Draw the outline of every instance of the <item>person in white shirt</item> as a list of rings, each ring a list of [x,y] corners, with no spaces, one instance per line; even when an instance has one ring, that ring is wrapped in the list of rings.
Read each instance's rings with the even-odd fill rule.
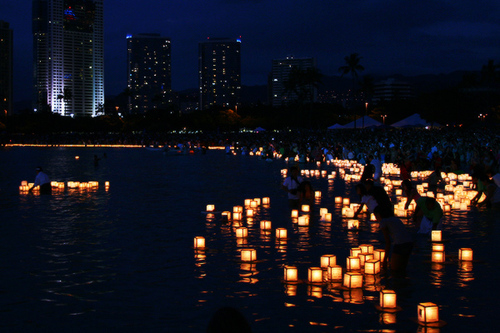
[[[51,185],[50,180],[47,174],[44,173],[42,168],[41,167],[37,167],[36,169],[37,175],[36,175],[34,184],[29,190],[30,194],[36,186],[40,186],[40,194],[51,194]]]
[[[300,200],[299,185],[303,182],[303,178],[299,174],[299,170],[298,166],[292,166],[288,171],[287,177],[285,179],[282,185],[282,189],[288,193],[288,198],[289,204],[291,209],[298,209]]]

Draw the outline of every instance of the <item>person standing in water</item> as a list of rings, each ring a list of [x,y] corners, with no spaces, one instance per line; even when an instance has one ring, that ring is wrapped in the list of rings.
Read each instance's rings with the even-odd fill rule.
[[[42,168],[41,167],[37,167],[36,169],[37,175],[36,174],[34,185],[29,189],[29,193],[33,192],[34,187],[39,186],[40,188],[40,194],[51,194],[51,185],[50,180],[47,174],[44,173]]]

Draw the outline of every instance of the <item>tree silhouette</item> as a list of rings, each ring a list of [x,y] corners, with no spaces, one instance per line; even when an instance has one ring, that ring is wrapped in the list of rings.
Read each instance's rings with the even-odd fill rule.
[[[358,73],[364,70],[364,67],[360,63],[361,58],[358,53],[353,53],[344,58],[345,62],[345,65],[339,67],[339,72],[342,72],[341,77],[350,74],[352,79],[352,91],[354,95],[356,82],[358,81]],[[356,128],[356,114],[354,117],[354,128]]]

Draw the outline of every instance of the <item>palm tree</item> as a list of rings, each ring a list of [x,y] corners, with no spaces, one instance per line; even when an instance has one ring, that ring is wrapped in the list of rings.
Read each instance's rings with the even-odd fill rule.
[[[352,92],[354,92],[354,88],[356,83],[358,80],[358,73],[364,70],[364,68],[360,63],[361,58],[358,53],[353,53],[343,59],[345,60],[345,65],[339,67],[339,71],[342,73],[341,76],[342,78],[345,74],[346,75],[350,74],[352,79]],[[354,128],[356,128],[356,118],[355,116],[354,124]]]

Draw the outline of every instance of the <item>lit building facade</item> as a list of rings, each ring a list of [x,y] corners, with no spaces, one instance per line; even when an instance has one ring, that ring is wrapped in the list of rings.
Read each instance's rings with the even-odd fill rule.
[[[9,22],[0,21],[0,111],[3,116],[12,115],[13,91],[13,31],[9,27]]]
[[[200,95],[199,108],[203,110],[215,105],[231,108],[235,108],[240,104],[241,86],[241,41],[238,39],[226,39],[210,38],[206,41],[199,43],[199,90]]]
[[[33,0],[33,4],[34,70],[34,95],[35,110],[40,111],[45,110],[65,116],[96,116],[104,114],[104,53],[103,20],[103,0]]]
[[[295,101],[299,98],[296,93],[292,91],[287,91],[286,87],[286,83],[289,79],[291,71],[295,68],[302,71],[316,67],[316,62],[314,58],[294,58],[293,56],[289,56],[284,59],[276,59],[272,61],[272,70],[270,80],[270,90],[271,105],[275,107],[283,106]],[[314,103],[317,99],[317,89],[312,85],[306,88],[310,90],[308,95],[312,97]]]
[[[375,104],[384,101],[389,101],[410,99],[414,96],[412,88],[409,83],[405,82],[399,81],[393,78],[390,78],[385,80],[378,82],[374,84],[374,90],[373,101]]]
[[[161,109],[166,107],[168,103],[172,103],[171,84],[171,43],[170,39],[160,36],[160,34],[136,34],[127,36],[127,62],[128,66],[129,112],[134,113],[143,113],[155,109]]]

